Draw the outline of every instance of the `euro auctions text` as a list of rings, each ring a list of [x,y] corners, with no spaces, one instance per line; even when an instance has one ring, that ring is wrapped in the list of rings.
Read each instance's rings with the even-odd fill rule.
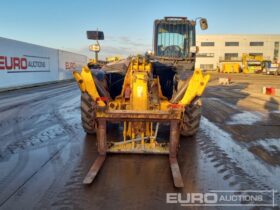
[[[20,71],[24,70],[33,71],[48,71],[50,70],[49,63],[49,57],[43,57],[30,55],[18,56],[6,56],[0,55],[0,70],[13,71]]]
[[[245,190],[241,191],[227,190],[212,190],[206,193],[166,193],[166,203],[171,204],[178,204],[182,206],[262,206],[273,207],[277,206],[274,199],[276,191],[274,190]]]

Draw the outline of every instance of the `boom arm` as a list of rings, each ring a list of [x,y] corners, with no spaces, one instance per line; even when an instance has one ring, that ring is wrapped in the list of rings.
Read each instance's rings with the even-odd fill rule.
[[[93,78],[90,69],[86,66],[85,65],[82,69],[81,73],[79,73],[76,71],[73,72],[73,76],[76,80],[78,84],[80,89],[82,92],[86,92],[91,96],[93,100],[97,102],[98,106],[103,107],[107,106],[106,105],[102,100],[97,100],[101,97],[100,96],[98,92]]]

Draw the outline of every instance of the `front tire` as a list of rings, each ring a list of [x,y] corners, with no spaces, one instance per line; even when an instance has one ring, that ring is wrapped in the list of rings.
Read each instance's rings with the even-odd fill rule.
[[[86,133],[91,135],[96,133],[97,128],[97,124],[95,110],[96,103],[94,102],[88,93],[84,92],[85,93],[81,93],[81,116],[82,126],[84,130]]]
[[[184,114],[183,121],[181,125],[181,135],[186,136],[191,136],[195,135],[198,131],[199,128],[202,111],[202,103],[200,99],[198,98],[197,98],[188,106],[186,108]]]

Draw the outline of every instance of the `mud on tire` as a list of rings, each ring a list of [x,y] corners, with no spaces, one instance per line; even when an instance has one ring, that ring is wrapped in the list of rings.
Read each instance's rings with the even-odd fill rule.
[[[82,126],[84,130],[87,134],[92,134],[96,133],[97,125],[94,108],[96,105],[96,104],[89,95],[88,93],[84,92],[85,93],[81,93],[81,116]]]
[[[180,130],[181,135],[186,136],[192,136],[196,134],[199,128],[200,121],[202,110],[201,104],[202,106],[201,100],[198,98],[197,98],[193,100],[193,101],[190,105],[186,107],[184,114],[183,121],[181,125],[181,132]]]

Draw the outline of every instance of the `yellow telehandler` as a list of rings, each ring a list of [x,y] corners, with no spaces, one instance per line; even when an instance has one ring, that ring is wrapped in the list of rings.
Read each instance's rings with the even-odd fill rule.
[[[93,181],[103,164],[107,153],[168,154],[175,188],[184,186],[177,160],[177,156],[180,134],[186,136],[194,135],[198,131],[201,114],[201,103],[200,98],[211,76],[202,74],[201,70],[194,68],[196,54],[198,50],[195,44],[195,28],[196,22],[183,17],[166,17],[154,22],[154,53],[143,56],[130,57],[115,65],[105,65],[101,70],[93,71],[87,66],[83,67],[81,72],[75,71],[73,75],[81,89],[81,115],[83,128],[89,134],[96,133],[99,156],[93,164],[83,182],[85,184],[89,184]],[[107,138],[107,124],[111,122],[119,122],[122,126],[123,134],[120,138],[109,142]],[[161,123],[170,123],[170,136],[168,141],[158,141],[159,128]],[[88,38],[97,39],[105,35],[99,31],[87,31]],[[207,29],[207,20],[200,17],[200,25],[203,30]]]

